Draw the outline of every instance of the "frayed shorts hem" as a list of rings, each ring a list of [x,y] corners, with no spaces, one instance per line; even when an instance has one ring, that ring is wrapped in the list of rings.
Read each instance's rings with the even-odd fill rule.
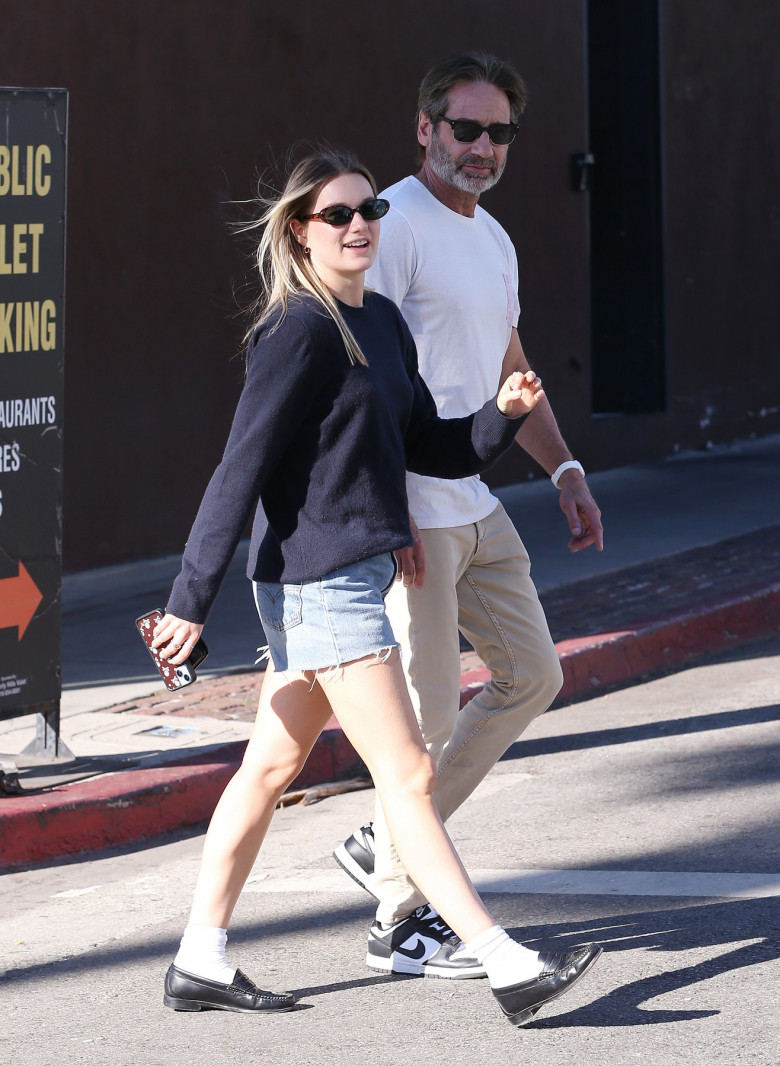
[[[396,642],[361,656],[344,662],[338,662],[328,666],[314,667],[296,671],[297,672],[313,673],[315,675],[329,675],[346,666],[367,659],[371,659],[377,664],[382,664],[386,662],[394,649],[400,647]],[[259,656],[255,661],[255,666],[267,660],[273,661],[270,646],[266,645],[257,649]],[[289,666],[285,672],[291,672]]]

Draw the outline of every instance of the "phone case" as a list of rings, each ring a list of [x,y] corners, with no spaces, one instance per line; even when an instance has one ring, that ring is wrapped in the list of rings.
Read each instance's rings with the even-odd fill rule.
[[[173,666],[166,660],[161,659],[156,648],[152,647],[154,629],[163,616],[163,610],[155,609],[136,619],[135,624],[168,690],[174,691],[192,683],[196,680],[195,668],[201,664],[209,653],[205,643],[201,638],[196,644],[187,660],[179,666]]]

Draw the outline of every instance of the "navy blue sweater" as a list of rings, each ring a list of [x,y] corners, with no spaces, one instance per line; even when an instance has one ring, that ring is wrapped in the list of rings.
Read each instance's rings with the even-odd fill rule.
[[[522,420],[503,417],[492,399],[475,415],[447,420],[438,418],[434,401],[418,372],[415,344],[397,306],[379,294],[366,293],[363,308],[339,305],[370,365],[351,365],[334,321],[314,298],[307,295],[292,300],[284,317],[277,313],[255,331],[248,350],[246,379],[221,463],[209,483],[188,540],[180,572],[167,605],[168,612],[192,622],[204,623],[241,535],[259,500],[252,531],[247,575],[254,580],[298,583],[318,578],[347,564],[411,544],[404,470],[445,478],[462,477],[483,471],[509,447]]]

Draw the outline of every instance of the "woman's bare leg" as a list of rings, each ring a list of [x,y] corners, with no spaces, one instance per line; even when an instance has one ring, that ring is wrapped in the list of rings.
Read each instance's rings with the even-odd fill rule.
[[[317,680],[342,728],[372,775],[398,855],[418,888],[463,942],[471,940],[495,925],[471,883],[443,825],[434,802],[435,769],[425,747],[410,700],[397,649],[383,662],[374,656],[351,663],[335,671],[317,674]]]
[[[204,844],[202,860],[190,916],[190,925],[226,928],[266,834],[279,798],[301,769],[312,747],[331,715],[330,707],[321,689],[303,674],[277,674],[270,663],[264,677],[255,725],[241,766],[225,789],[212,817]]]

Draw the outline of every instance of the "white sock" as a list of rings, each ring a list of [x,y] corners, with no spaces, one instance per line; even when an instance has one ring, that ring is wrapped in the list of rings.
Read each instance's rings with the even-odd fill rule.
[[[230,984],[234,979],[236,971],[228,962],[226,955],[227,930],[222,928],[204,927],[189,925],[185,929],[174,964],[179,968],[200,977],[226,984]]]
[[[501,926],[495,925],[467,943],[466,948],[467,954],[478,959],[485,969],[492,988],[502,988],[533,979],[542,971],[538,953],[512,940]]]

